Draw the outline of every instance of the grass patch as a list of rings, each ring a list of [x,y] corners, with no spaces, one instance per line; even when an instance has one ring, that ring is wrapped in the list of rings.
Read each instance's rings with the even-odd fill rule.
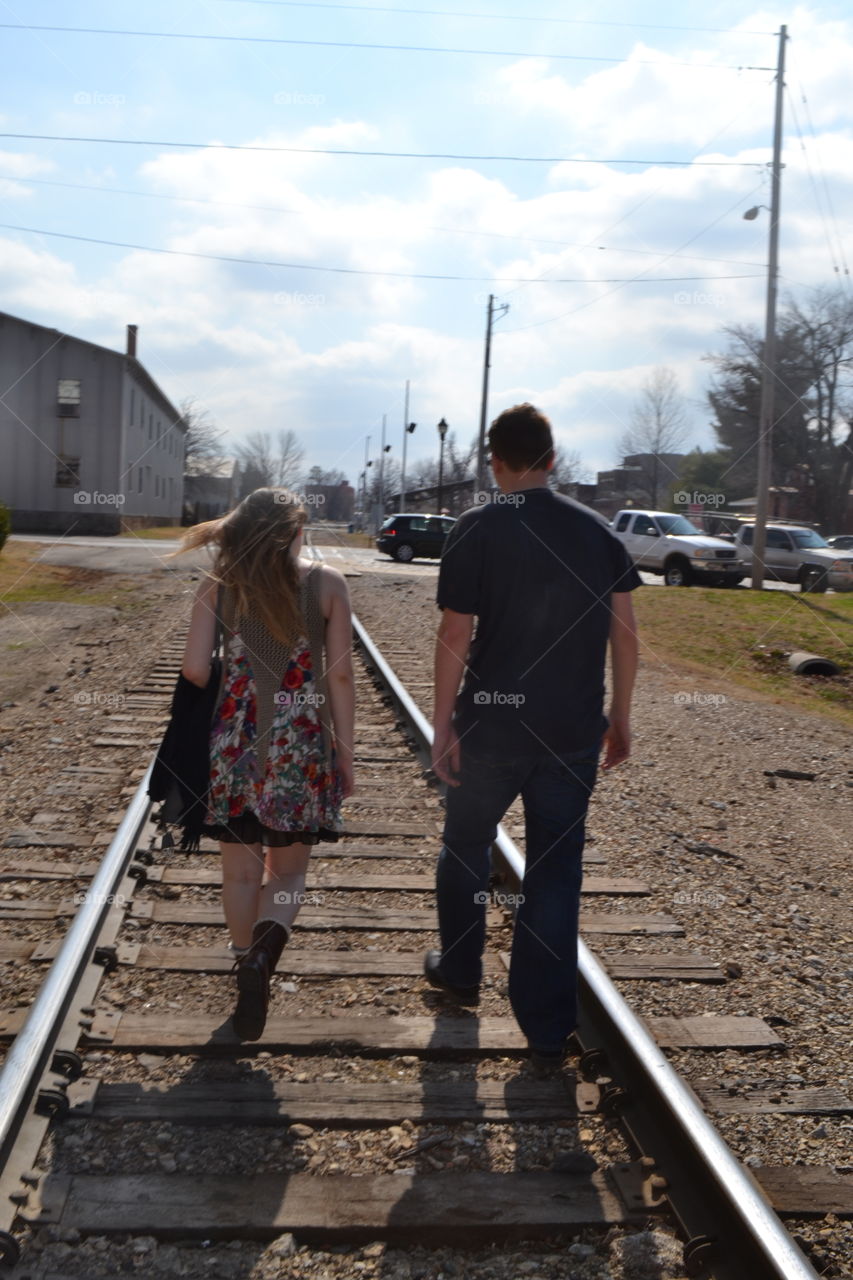
[[[179,540],[187,530],[180,526],[160,526],[141,529],[125,529],[118,536],[122,538],[142,540]]]
[[[853,726],[853,593],[815,596],[776,591],[726,590],[693,587],[683,589],[653,587],[635,592],[634,599],[641,635],[641,652],[647,662],[688,664],[703,675],[703,683],[729,683],[748,688],[794,707],[822,711]],[[843,673],[837,678],[795,676],[787,666],[786,655],[798,649],[816,653],[836,661]]]
[[[375,536],[364,532],[351,534],[345,530],[326,530],[322,526],[311,525],[307,527],[311,542],[318,546],[342,545],[351,547],[375,549]]]
[[[0,556],[0,603],[7,605],[38,602],[73,603],[114,606],[119,603],[125,607],[133,601],[135,586],[133,580],[104,571],[49,564],[38,559],[44,549],[40,545],[31,543],[7,542]]]

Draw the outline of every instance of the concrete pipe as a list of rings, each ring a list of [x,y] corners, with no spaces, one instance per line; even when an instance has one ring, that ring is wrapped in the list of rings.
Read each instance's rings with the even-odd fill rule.
[[[826,657],[803,651],[791,653],[789,660],[789,666],[794,673],[802,675],[823,675],[832,676],[840,674],[840,668],[836,663]]]

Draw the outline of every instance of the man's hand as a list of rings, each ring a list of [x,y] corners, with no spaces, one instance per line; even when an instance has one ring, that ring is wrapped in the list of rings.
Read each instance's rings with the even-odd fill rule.
[[[628,716],[619,716],[611,714],[609,727],[604,736],[605,755],[601,765],[602,770],[607,771],[619,765],[630,757],[631,739],[630,722]]]
[[[460,780],[458,776],[460,771],[460,751],[459,740],[455,730],[451,727],[435,732],[431,757],[433,771],[439,779],[451,786],[460,786]]]
[[[473,631],[474,615],[461,614],[444,608],[436,640],[433,720],[434,736],[432,751],[432,768],[438,778],[451,786],[459,786],[460,756],[458,735],[452,726],[455,704]]]

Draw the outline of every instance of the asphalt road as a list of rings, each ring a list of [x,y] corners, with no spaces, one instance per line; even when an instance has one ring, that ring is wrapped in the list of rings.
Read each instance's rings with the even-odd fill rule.
[[[205,551],[185,554],[173,560],[164,558],[179,547],[179,540],[132,539],[123,537],[61,536],[14,534],[10,540],[41,543],[44,549],[37,559],[53,565],[77,567],[123,573],[143,573],[161,569],[201,567],[209,563],[209,553]]]
[[[56,536],[28,534],[13,534],[10,540],[41,543],[44,548],[39,559],[51,564],[126,573],[152,572],[157,569],[204,567],[209,563],[209,553],[205,551],[190,553],[171,559],[165,558],[179,547],[179,540],[84,536]],[[434,560],[420,560],[407,564],[398,563],[368,547],[328,546],[321,544],[324,560],[343,571],[419,576],[436,574],[438,562]],[[662,577],[640,571],[644,585],[663,586]],[[771,590],[798,591],[799,587],[792,584],[769,582],[764,587]],[[747,577],[741,587],[732,590],[747,589],[750,581]]]

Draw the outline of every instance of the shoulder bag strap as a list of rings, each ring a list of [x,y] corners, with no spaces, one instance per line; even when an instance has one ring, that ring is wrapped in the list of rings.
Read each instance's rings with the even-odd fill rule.
[[[227,664],[227,650],[224,621],[225,589],[221,583],[217,591],[215,609],[215,624],[212,654],[212,674],[216,669],[216,663],[219,662],[217,694],[212,706],[211,723],[215,717],[222,698]]]

